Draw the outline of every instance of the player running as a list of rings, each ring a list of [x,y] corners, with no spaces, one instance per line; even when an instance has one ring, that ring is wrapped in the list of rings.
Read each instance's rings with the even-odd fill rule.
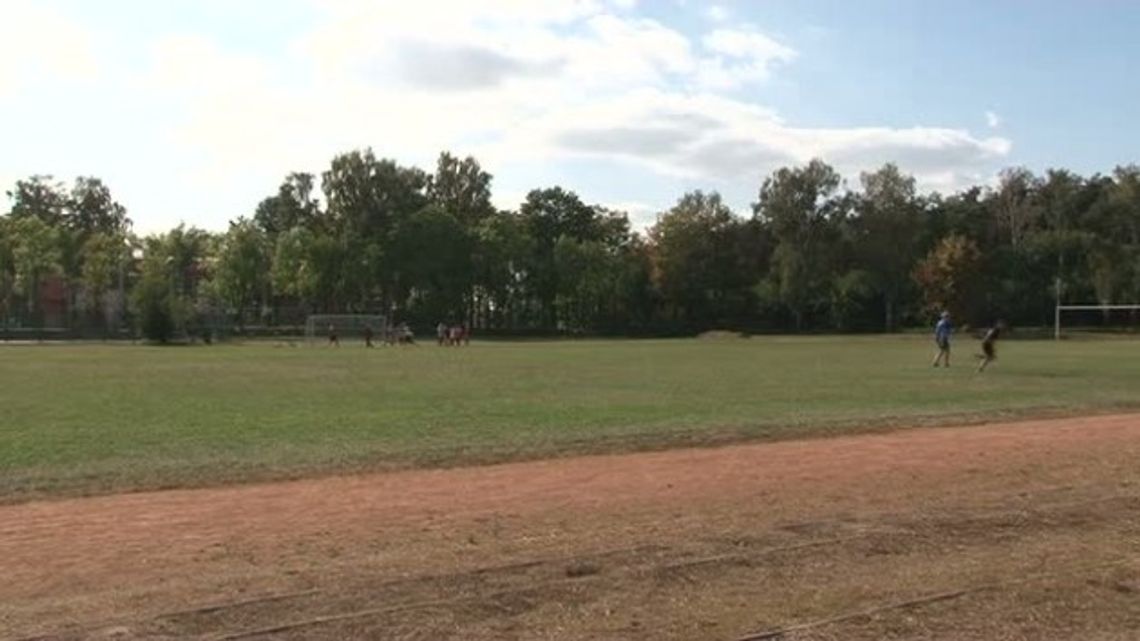
[[[982,340],[982,345],[983,354],[978,356],[980,361],[977,372],[983,372],[990,363],[996,360],[996,355],[995,344],[1001,333],[1000,323],[997,323],[987,331]]]
[[[953,326],[950,320],[950,315],[948,311],[943,311],[935,327],[934,335],[938,350],[932,365],[937,368],[943,361],[946,367],[950,368],[950,339],[953,332]]]

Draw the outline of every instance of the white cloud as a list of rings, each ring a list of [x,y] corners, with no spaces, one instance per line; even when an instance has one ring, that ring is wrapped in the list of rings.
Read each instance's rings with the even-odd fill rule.
[[[729,18],[730,14],[729,10],[723,6],[719,5],[710,5],[705,12],[705,16],[710,20],[714,22],[724,22]]]
[[[782,165],[801,163],[820,156],[850,176],[890,161],[915,174],[924,188],[941,189],[966,184],[984,174],[989,165],[1010,153],[1010,142],[1001,138],[978,138],[965,131],[934,127],[896,128],[815,128],[791,126],[768,109],[709,93],[691,95],[659,90],[634,91],[609,100],[553,111],[512,131],[493,155],[504,155],[514,161],[548,159],[564,156],[623,160],[661,174],[716,183],[752,182]]]
[[[766,80],[778,64],[792,62],[799,53],[752,28],[738,29],[719,28],[706,35],[702,41],[704,48],[713,55],[702,60],[698,83],[702,87],[714,89],[732,89],[747,83]]]
[[[95,80],[100,70],[93,35],[82,25],[51,6],[29,0],[6,0],[0,4],[0,96],[10,93],[15,94],[32,82],[51,83]]]
[[[984,115],[988,127],[993,128],[991,129],[998,128],[1001,124],[1001,120],[998,114],[992,111],[986,111]]]
[[[158,130],[139,133],[128,125],[117,137],[151,136],[165,157],[148,158],[147,163],[178,168],[146,177],[154,200],[128,204],[141,229],[158,229],[181,218],[214,227],[251,210],[289,170],[321,171],[334,153],[365,146],[402,162],[428,165],[440,149],[475,155],[496,175],[496,204],[511,208],[542,182],[573,182],[592,201],[590,177],[566,178],[562,163],[585,159],[599,174],[616,165],[652,177],[659,190],[647,193],[643,181],[630,180],[600,197],[643,223],[659,208],[643,204],[673,201],[668,185],[755,188],[762,176],[779,166],[821,156],[849,175],[891,160],[915,174],[926,188],[947,189],[987,177],[1011,148],[1008,140],[938,127],[815,128],[791,123],[739,91],[794,62],[799,52],[752,27],[716,28],[701,37],[637,15],[635,2],[616,0],[500,0],[488,1],[311,0],[317,14],[284,52],[273,56],[231,49],[202,33],[164,34],[142,48],[143,70],[119,69],[113,85],[121,100],[144,99],[158,117]],[[8,57],[0,60],[0,80],[12,72]],[[54,25],[70,23],[64,15],[48,12]],[[93,71],[79,64],[79,78]],[[175,220],[146,220],[158,214]],[[50,64],[73,60],[71,53]],[[93,42],[90,33],[74,41]]]

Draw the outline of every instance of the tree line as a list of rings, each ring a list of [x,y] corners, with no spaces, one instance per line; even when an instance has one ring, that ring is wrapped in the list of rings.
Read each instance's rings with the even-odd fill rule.
[[[442,153],[433,173],[380,158],[367,148],[338,155],[321,175],[292,173],[250,213],[219,234],[184,225],[146,238],[135,235],[125,209],[98,178],[81,177],[68,186],[47,176],[31,176],[7,192],[11,210],[0,218],[0,310],[6,326],[44,324],[40,287],[49,280],[60,284],[67,301],[64,324],[116,331],[129,325],[156,339],[200,333],[223,324],[237,328],[297,326],[308,313],[377,313],[421,327],[460,321],[485,332],[574,332],[607,334],[682,334],[714,329],[754,331],[888,331],[928,322],[934,312],[946,309],[968,324],[1003,319],[1016,325],[1050,324],[1055,300],[1107,303],[1140,301],[1140,167],[1132,165],[1088,177],[1060,168],[1037,175],[1023,168],[1004,169],[993,186],[974,186],[949,195],[919,193],[915,179],[891,164],[861,175],[853,186],[822,160],[778,169],[762,180],[748,214],[733,212],[716,192],[685,193],[644,232],[635,231],[625,213],[588,202],[558,186],[532,190],[515,212],[492,206],[492,176],[473,158]]]

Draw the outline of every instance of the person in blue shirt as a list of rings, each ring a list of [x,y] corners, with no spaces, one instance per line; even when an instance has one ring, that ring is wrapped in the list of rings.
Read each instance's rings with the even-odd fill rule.
[[[941,316],[935,327],[934,335],[938,350],[933,363],[933,367],[938,367],[942,361],[946,367],[950,367],[950,340],[953,329],[949,312],[943,311]]]

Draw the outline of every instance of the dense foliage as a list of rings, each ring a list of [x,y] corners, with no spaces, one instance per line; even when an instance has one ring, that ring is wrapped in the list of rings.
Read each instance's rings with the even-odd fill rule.
[[[1055,169],[1039,176],[1020,168],[1003,171],[993,187],[974,187],[949,195],[919,193],[914,179],[889,164],[849,185],[824,161],[779,169],[762,181],[749,217],[733,212],[716,193],[688,192],[641,234],[624,213],[589,204],[561,186],[532,190],[517,211],[499,211],[491,203],[491,176],[473,159],[442,154],[433,174],[360,150],[338,155],[321,176],[293,173],[250,214],[221,234],[183,227],[142,239],[133,235],[125,209],[98,178],[80,178],[70,187],[42,175],[19,181],[8,193],[11,211],[0,217],[0,317],[9,325],[36,326],[43,318],[44,283],[61,283],[67,305],[62,325],[117,329],[127,321],[159,339],[200,332],[221,320],[235,327],[296,324],[308,313],[379,313],[423,327],[442,321],[467,323],[484,330],[607,333],[691,333],[708,329],[885,331],[928,321],[934,311],[948,308],[964,321],[1048,325],[1054,301],[1114,303],[1140,301],[1140,166],[1119,167],[1109,175],[1082,176]]]

